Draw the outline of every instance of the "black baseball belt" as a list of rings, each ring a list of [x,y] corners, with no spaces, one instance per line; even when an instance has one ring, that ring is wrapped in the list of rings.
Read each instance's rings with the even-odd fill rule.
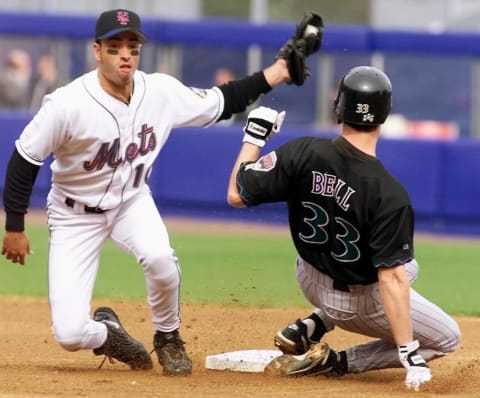
[[[101,214],[108,210],[95,206],[89,206],[85,205],[84,208],[85,213]],[[69,197],[66,197],[65,202],[65,204],[69,207],[73,208],[75,205],[75,200]]]
[[[345,292],[350,292],[349,286],[346,284],[342,282],[337,280],[333,280],[333,289]]]

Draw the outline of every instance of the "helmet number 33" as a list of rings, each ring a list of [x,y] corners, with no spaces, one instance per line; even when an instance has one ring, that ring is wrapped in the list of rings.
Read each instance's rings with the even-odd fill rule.
[[[363,114],[365,114],[369,112],[369,104],[367,104],[357,103],[356,113]]]

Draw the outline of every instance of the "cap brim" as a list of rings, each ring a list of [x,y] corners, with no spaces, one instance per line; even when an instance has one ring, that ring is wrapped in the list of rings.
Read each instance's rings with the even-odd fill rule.
[[[144,42],[146,41],[146,38],[144,34],[140,31],[136,29],[128,28],[118,28],[120,29],[115,29],[104,34],[102,36],[96,37],[96,40],[103,40],[108,39],[122,32],[129,31],[133,33],[137,34],[141,41]]]

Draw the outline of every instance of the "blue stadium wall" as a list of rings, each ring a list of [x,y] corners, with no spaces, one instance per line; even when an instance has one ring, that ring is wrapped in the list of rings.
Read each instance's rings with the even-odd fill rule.
[[[448,101],[464,103],[449,92],[453,77],[463,76],[463,84],[470,84],[464,62],[477,61],[480,56],[480,36],[474,33],[444,33],[412,32],[377,30],[359,26],[333,26],[327,24],[322,53],[333,54],[350,54],[368,62],[370,54],[379,53],[386,55],[387,72],[397,81],[396,104],[401,114],[409,104],[425,118],[437,115],[427,115],[412,101],[415,97],[406,89],[420,87],[423,94],[420,102],[451,117],[461,113],[461,107]],[[465,137],[453,142],[406,140],[381,140],[378,149],[378,156],[392,173],[407,187],[416,211],[416,230],[443,233],[480,235],[480,212],[477,202],[480,192],[479,140]],[[162,214],[171,214],[229,218],[286,223],[284,205],[268,205],[253,209],[231,209],[226,203],[226,188],[231,167],[241,141],[241,126],[227,127],[216,127],[208,129],[181,129],[173,131],[152,172],[150,184]],[[290,35],[295,23],[271,23],[264,25],[252,25],[245,21],[227,20],[178,21],[146,19],[143,26],[151,43],[192,46],[196,45],[221,49],[245,49],[254,44],[273,54]],[[95,18],[90,16],[78,16],[38,14],[0,12],[0,37],[39,37],[71,40],[75,43],[82,40],[91,40]],[[14,140],[32,115],[20,113],[0,113],[0,193],[2,193],[6,164],[13,148]],[[309,128],[304,124],[294,126],[295,118],[289,117],[289,122],[275,139],[267,144],[265,151],[292,138],[320,133]],[[31,208],[43,208],[50,184],[49,166],[43,166],[37,180],[31,202]],[[419,72],[411,57],[421,56],[426,70],[432,70],[432,62],[438,64],[445,62],[443,56],[453,57],[446,65],[447,74]],[[82,56],[72,63],[72,74],[76,75],[85,71],[85,60]],[[276,97],[292,97],[283,93],[293,88],[286,86],[275,89]],[[390,66],[390,62],[399,58],[407,67]],[[464,131],[468,129],[468,117],[458,122]],[[291,108],[303,102],[298,101],[287,108],[289,115],[295,115]],[[439,94],[439,88],[444,88],[451,95]],[[411,82],[415,76],[420,76],[421,82]],[[435,94],[430,91],[435,86]]]
[[[477,201],[480,196],[480,168],[479,164],[480,142],[471,140],[459,140],[454,142],[381,139],[378,148],[378,156],[389,170],[405,185],[410,194],[416,213],[417,231],[470,235],[480,235],[480,208]],[[208,129],[188,128],[173,130],[153,169],[149,182],[160,210],[165,215],[173,215],[222,218],[280,223],[287,223],[284,204],[265,205],[250,209],[231,209],[226,202],[226,192],[229,175],[242,139],[241,125],[230,127],[213,127]],[[2,129],[0,136],[0,190],[2,194],[6,167],[13,148],[16,137],[29,120],[29,114],[0,114],[0,125]],[[50,169],[46,164],[39,173],[31,200],[31,208],[43,208],[50,185]],[[316,131],[300,126],[288,125],[264,147],[264,153],[290,139],[306,135],[316,135]]]

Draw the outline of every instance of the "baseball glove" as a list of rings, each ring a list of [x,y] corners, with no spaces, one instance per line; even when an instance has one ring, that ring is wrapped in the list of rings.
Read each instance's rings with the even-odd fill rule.
[[[307,57],[320,49],[322,42],[324,25],[321,17],[315,13],[309,12],[304,15],[294,34],[282,47],[277,54],[275,59],[281,58],[285,59],[291,79],[288,84],[302,85],[309,75],[309,70],[306,64],[306,57]]]

